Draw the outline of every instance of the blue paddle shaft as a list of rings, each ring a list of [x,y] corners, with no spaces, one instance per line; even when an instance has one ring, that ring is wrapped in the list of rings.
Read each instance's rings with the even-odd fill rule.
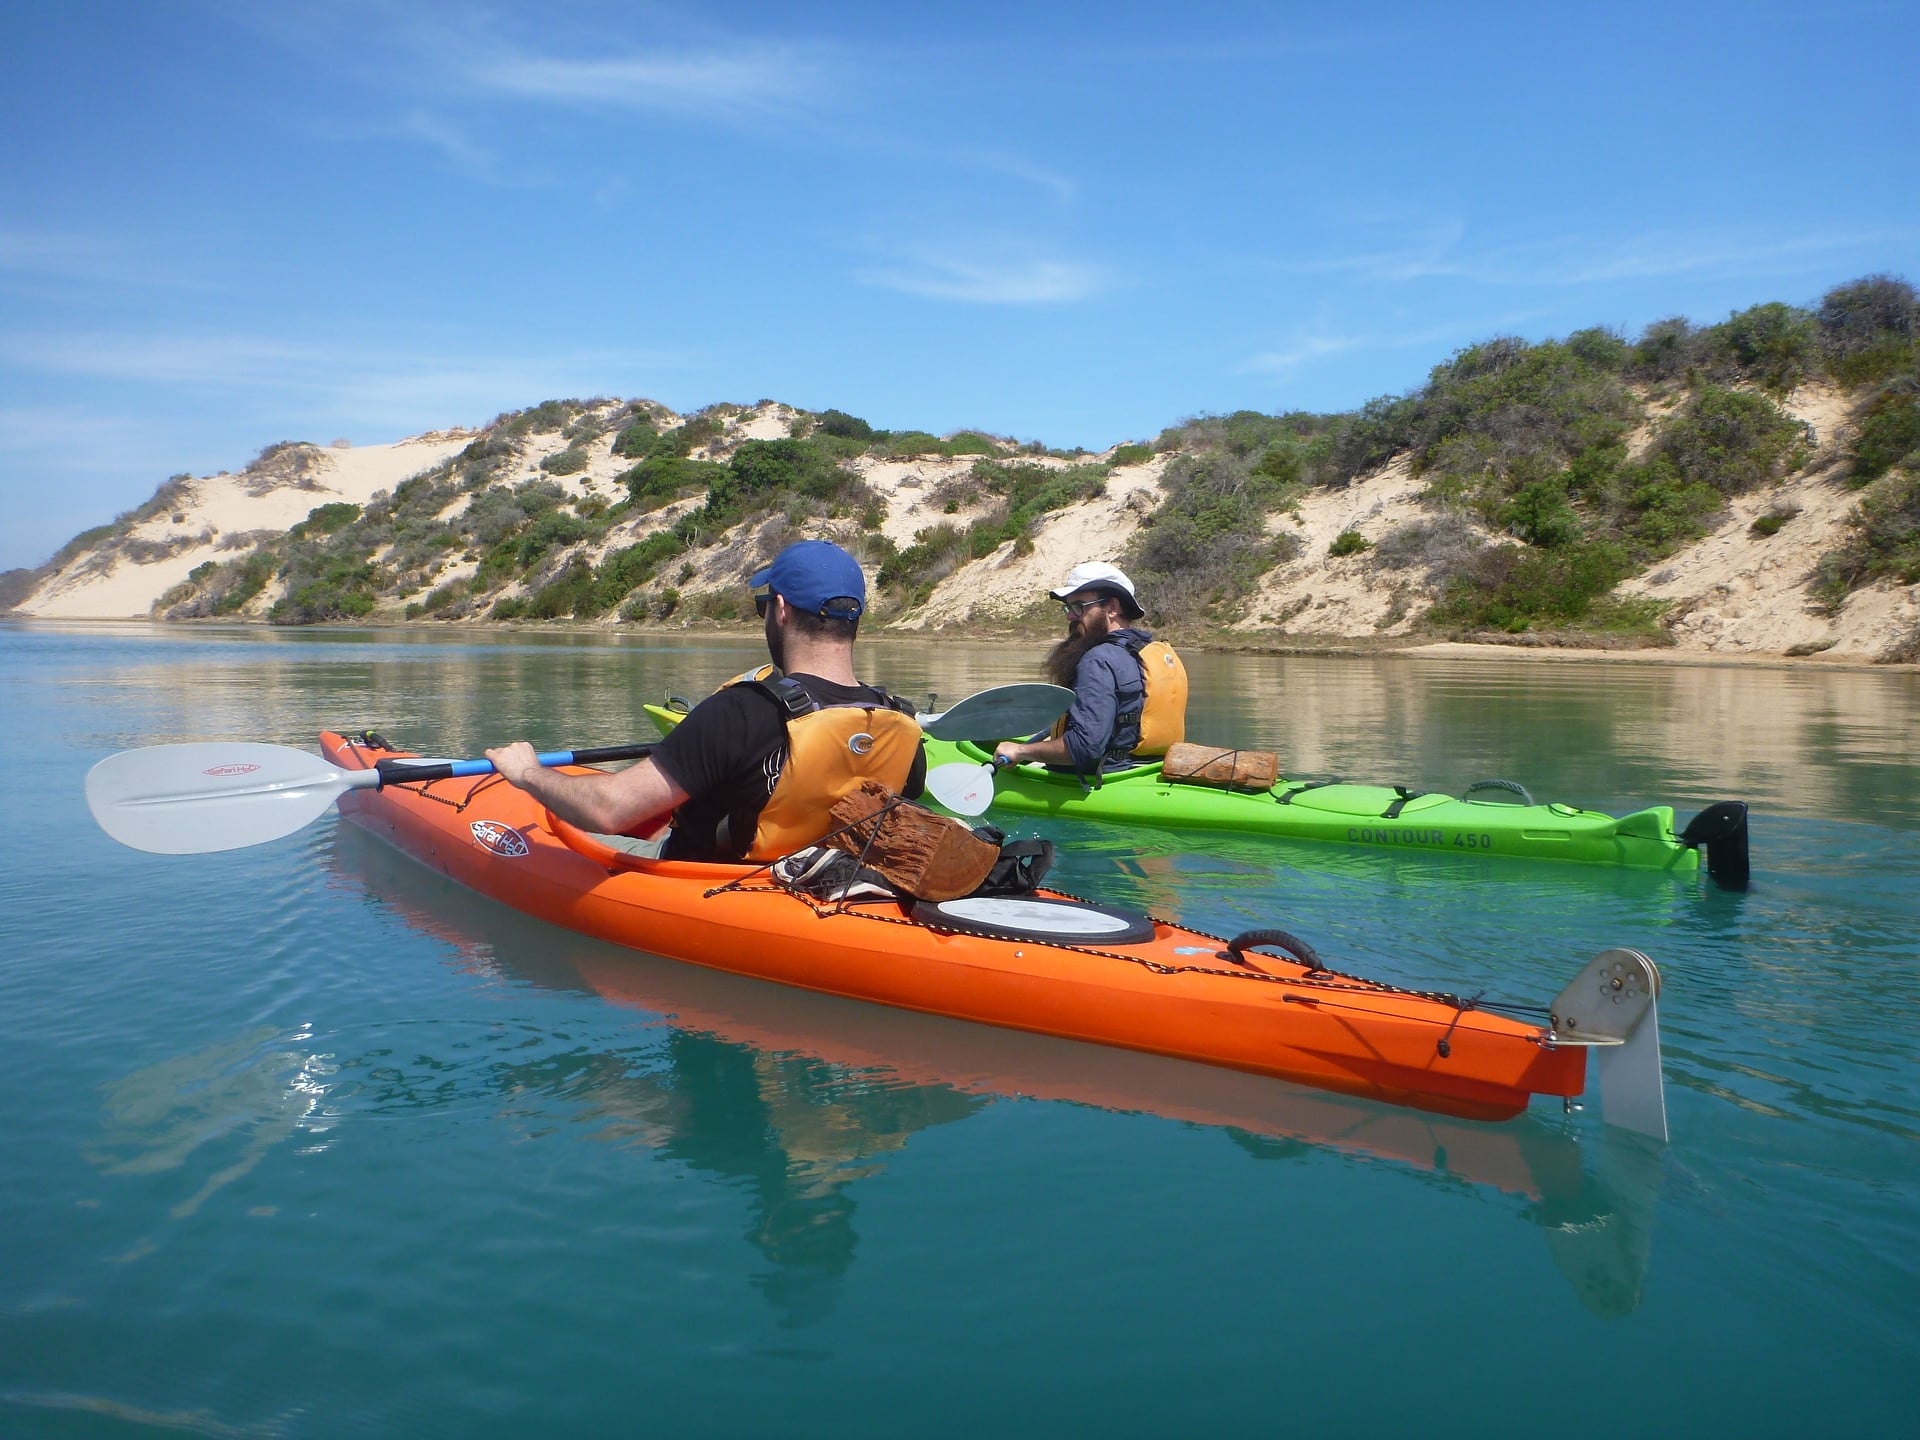
[[[375,766],[383,784],[401,782],[413,783],[482,776],[495,773],[493,762],[483,759],[470,759],[421,763],[398,759],[381,759]],[[620,760],[642,758],[651,753],[653,744],[641,744],[544,753],[536,756],[537,763],[544,768],[581,764],[597,764]]]

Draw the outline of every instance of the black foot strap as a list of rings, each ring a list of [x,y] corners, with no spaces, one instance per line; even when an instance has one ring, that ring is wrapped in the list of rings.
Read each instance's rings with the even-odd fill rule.
[[[1411,790],[1403,786],[1397,785],[1393,787],[1398,797],[1381,814],[1379,818],[1388,819],[1398,818],[1407,803],[1414,799],[1423,797],[1427,792]]]

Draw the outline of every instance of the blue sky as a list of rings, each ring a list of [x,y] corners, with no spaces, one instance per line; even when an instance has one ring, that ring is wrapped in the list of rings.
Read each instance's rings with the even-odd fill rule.
[[[851,410],[887,427],[968,427],[1099,447],[1210,409],[1344,409],[1415,385],[1454,348],[1498,332],[1541,338],[1598,323],[1628,330],[1675,312],[1706,322],[1761,300],[1811,301],[1837,281],[1880,270],[1920,280],[1919,7],[1905,4],[996,4],[332,3],[70,2],[0,9],[0,569],[37,562],[71,534],[143,499],[168,473],[232,468],[277,439],[382,441],[563,395],[647,395],[681,408],[766,397]]]

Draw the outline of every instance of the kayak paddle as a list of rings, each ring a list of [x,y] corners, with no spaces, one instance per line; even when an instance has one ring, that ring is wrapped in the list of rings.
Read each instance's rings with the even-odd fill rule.
[[[490,760],[382,760],[369,770],[347,771],[301,749],[254,742],[202,742],[164,745],[120,752],[99,762],[87,773],[86,792],[90,812],[107,836],[134,849],[161,854],[196,854],[248,847],[292,834],[325,813],[342,793],[385,785],[494,774]],[[641,758],[653,750],[650,744],[543,753],[537,761],[547,767]]]
[[[915,719],[925,733],[936,739],[982,741],[1023,738],[1048,727],[1073,704],[1074,692],[1064,687],[1039,683],[1021,683],[995,687],[967,697],[943,712],[916,714]]]
[[[925,777],[925,789],[941,806],[957,815],[970,817],[982,814],[990,807],[994,798],[994,781],[998,770],[1014,762],[996,756],[992,761],[980,764],[957,762],[933,767]]]

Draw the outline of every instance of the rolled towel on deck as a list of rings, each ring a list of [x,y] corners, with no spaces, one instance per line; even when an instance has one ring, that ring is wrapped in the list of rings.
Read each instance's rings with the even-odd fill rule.
[[[964,824],[903,799],[875,781],[865,780],[859,789],[834,804],[831,814],[839,830],[825,842],[853,854],[904,892],[923,900],[942,901],[970,894],[985,880],[1000,857],[1000,847],[973,834]]]
[[[1257,792],[1270,790],[1278,778],[1278,758],[1277,753],[1215,747],[1183,742],[1170,747],[1162,763],[1162,777],[1171,782]]]

